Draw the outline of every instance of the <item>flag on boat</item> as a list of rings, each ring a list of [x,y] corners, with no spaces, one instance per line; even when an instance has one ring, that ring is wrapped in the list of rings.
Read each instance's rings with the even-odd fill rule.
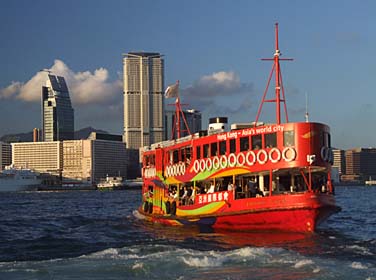
[[[168,86],[166,90],[165,91],[165,98],[171,98],[178,97],[179,93],[179,81],[178,81],[173,85]]]

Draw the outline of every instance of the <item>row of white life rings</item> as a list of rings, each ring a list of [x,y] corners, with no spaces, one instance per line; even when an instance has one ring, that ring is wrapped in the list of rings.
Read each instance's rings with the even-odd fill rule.
[[[144,177],[147,178],[151,178],[156,176],[156,168],[154,167],[155,168],[150,168],[144,169]]]
[[[325,161],[331,163],[333,163],[334,157],[333,150],[330,148],[325,146],[324,145],[321,149],[320,155],[321,153],[321,158]]]
[[[282,159],[287,162],[293,161],[296,157],[296,152],[294,148],[290,147],[286,147],[281,151],[277,148],[273,148],[268,152],[262,149],[257,152],[257,154],[253,151],[249,151],[245,154],[240,152],[237,156],[233,152],[227,156],[223,155],[219,157],[217,155],[212,159],[208,158],[208,159],[195,160],[193,168],[194,172],[202,172],[206,170],[209,171],[213,169],[225,168],[228,167],[243,166],[246,164],[250,166],[254,165],[256,162],[261,165],[265,164],[269,160],[273,163],[277,163]]]
[[[186,170],[186,168],[185,163],[182,162],[177,164],[171,165],[166,167],[165,172],[165,176],[169,177],[176,176],[181,176],[185,174]]]

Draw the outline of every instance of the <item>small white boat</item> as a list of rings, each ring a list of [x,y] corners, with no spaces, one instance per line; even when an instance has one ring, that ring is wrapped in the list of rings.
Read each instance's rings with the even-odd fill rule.
[[[100,189],[104,190],[105,189],[121,189],[125,188],[125,183],[122,177],[121,176],[113,177],[107,175],[105,179],[100,181],[97,185],[97,188]]]

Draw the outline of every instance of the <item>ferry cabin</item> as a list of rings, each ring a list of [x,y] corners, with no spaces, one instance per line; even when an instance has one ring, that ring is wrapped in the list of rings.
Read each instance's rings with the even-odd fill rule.
[[[155,206],[147,211],[162,214],[170,212],[162,202],[176,201],[178,207],[191,207],[190,204],[199,205],[219,200],[238,199],[250,198],[255,195],[249,189],[249,181],[257,185],[257,196],[273,196],[283,194],[291,194],[305,192],[321,192],[332,193],[333,189],[330,177],[330,170],[333,157],[329,127],[323,123],[290,123],[258,126],[203,136],[196,134],[175,140],[160,142],[144,148],[142,152],[143,191],[144,201],[148,201]],[[183,187],[194,188],[195,197],[188,203],[181,199]],[[205,194],[210,184],[214,184],[216,195]],[[229,184],[233,184],[234,190],[229,192],[227,188]],[[171,193],[175,191],[179,193],[173,199]]]

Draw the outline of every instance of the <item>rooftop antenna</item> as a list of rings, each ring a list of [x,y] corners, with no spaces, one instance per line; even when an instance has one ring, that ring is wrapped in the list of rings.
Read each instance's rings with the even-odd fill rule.
[[[306,92],[306,107],[305,118],[305,122],[307,122],[308,124],[309,120],[308,105],[308,95]]]

